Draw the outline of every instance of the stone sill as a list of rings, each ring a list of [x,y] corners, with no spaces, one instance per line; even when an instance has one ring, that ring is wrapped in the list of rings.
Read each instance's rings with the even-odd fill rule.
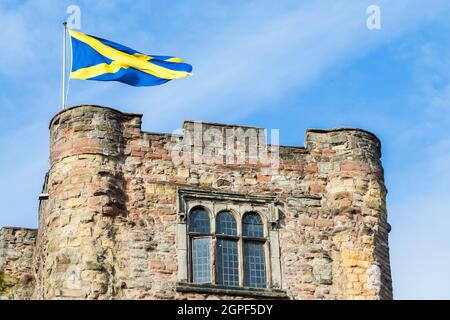
[[[228,287],[224,286],[207,284],[208,285],[203,285],[188,283],[176,283],[176,291],[186,293],[203,293],[220,295],[241,296],[260,298],[285,299],[289,299],[285,291],[278,289],[259,289],[244,287]]]

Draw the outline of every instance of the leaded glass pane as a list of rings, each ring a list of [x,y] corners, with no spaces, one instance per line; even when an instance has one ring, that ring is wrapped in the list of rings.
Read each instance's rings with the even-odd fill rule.
[[[261,220],[258,214],[254,213],[249,213],[244,216],[243,223],[243,236],[253,237],[258,238],[263,238],[264,236],[263,225]]]
[[[221,285],[232,286],[239,286],[239,275],[238,258],[238,254],[237,241],[233,240],[217,239],[217,253],[218,261],[217,283]]]
[[[246,286],[256,288],[265,288],[266,286],[265,261],[264,244],[262,243],[246,241],[244,243],[244,263],[245,267],[244,280]]]
[[[192,241],[192,263],[193,279],[193,283],[200,284],[211,283],[211,263],[210,250],[211,252],[210,243],[210,238],[193,238]]]
[[[233,216],[230,212],[221,212],[217,217],[216,222],[217,234],[228,235],[236,236],[237,234],[237,227],[236,222]]]
[[[210,232],[210,222],[208,214],[204,209],[194,209],[189,215],[189,232],[207,233],[208,235]]]

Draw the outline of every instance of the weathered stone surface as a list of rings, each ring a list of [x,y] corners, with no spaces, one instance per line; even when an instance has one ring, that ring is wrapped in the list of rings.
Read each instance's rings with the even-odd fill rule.
[[[0,231],[0,299],[30,299],[34,290],[35,280],[32,265],[32,258],[36,240],[37,230],[21,228],[2,228]]]
[[[50,197],[41,201],[39,228],[36,244],[30,238],[27,248],[35,248],[32,262],[29,251],[0,239],[0,257],[7,255],[10,265],[27,265],[21,276],[29,272],[34,279],[32,298],[41,299],[226,299],[244,298],[224,292],[201,292],[177,291],[177,226],[179,220],[178,187],[187,187],[243,195],[276,197],[282,214],[274,226],[279,232],[280,288],[291,299],[392,299],[383,168],[380,161],[380,142],[373,134],[357,129],[307,130],[304,147],[279,147],[279,167],[271,172],[265,163],[203,163],[175,164],[172,151],[181,137],[163,134],[140,132],[141,116],[122,113],[112,109],[92,106],[80,106],[62,111],[51,121],[51,164],[44,190]],[[204,123],[204,130],[223,132],[243,130],[243,127]],[[16,280],[2,276],[3,283],[18,283],[15,275],[4,268],[0,259],[0,270]],[[185,122],[185,134],[193,134],[195,123]],[[27,298],[31,296],[16,294],[12,298]],[[254,145],[261,146],[265,140],[257,140]]]

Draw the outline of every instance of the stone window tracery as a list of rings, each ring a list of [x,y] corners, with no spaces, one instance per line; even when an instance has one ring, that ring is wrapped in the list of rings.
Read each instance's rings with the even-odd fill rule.
[[[253,288],[267,288],[265,250],[266,240],[263,223],[258,213],[254,212],[246,212],[240,222],[242,226],[238,234],[238,224],[232,212],[228,210],[221,211],[215,215],[215,228],[211,228],[211,220],[207,210],[201,206],[197,206],[190,211],[188,217],[188,230],[190,249],[190,281],[195,284],[214,284],[233,287],[242,286]],[[243,268],[239,267],[241,260]]]
[[[221,288],[226,288],[227,292],[243,290],[276,290],[281,289],[281,277],[278,226],[278,214],[277,203],[273,197],[250,197],[246,195],[241,195],[189,190],[179,190],[179,221],[177,229],[178,290],[226,290]]]

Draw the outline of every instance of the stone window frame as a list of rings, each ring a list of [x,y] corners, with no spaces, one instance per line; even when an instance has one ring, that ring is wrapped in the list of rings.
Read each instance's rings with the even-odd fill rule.
[[[218,267],[217,262],[219,261],[217,247],[218,240],[233,240],[237,242],[238,260],[238,279],[239,285],[236,287],[245,287],[245,273],[244,242],[249,241],[262,243],[264,248],[264,261],[266,280],[265,288],[271,288],[270,278],[271,268],[269,244],[269,240],[268,223],[262,214],[256,210],[243,212],[239,212],[234,208],[220,206],[219,209],[214,210],[216,206],[212,205],[213,208],[207,207],[202,203],[195,201],[192,206],[188,206],[187,213],[187,220],[189,220],[189,215],[195,210],[201,209],[208,214],[210,226],[210,233],[205,233],[193,232],[189,230],[189,225],[187,222],[187,231],[188,271],[188,283],[194,283],[193,274],[192,251],[192,240],[202,238],[208,238],[210,242],[211,257],[210,262],[210,278],[212,284],[218,284]],[[263,225],[263,238],[247,237],[243,235],[243,220],[245,216],[252,213],[254,213],[258,215]],[[237,229],[237,235],[224,235],[217,233],[218,226],[217,225],[218,216],[223,213],[229,213],[235,221]],[[253,287],[251,289],[257,289]]]
[[[178,186],[177,191],[178,222],[176,234],[177,262],[178,270],[176,291],[183,292],[212,293],[219,294],[284,298],[286,293],[282,290],[282,282],[279,237],[280,203],[276,197],[266,196],[254,196],[242,194],[226,193],[200,189],[182,188]],[[203,207],[210,217],[212,239],[215,240],[216,218],[220,212],[227,211],[231,213],[235,219],[237,224],[239,241],[238,246],[239,262],[239,287],[226,287],[215,284],[215,278],[217,255],[212,256],[211,263],[211,272],[212,279],[211,284],[193,284],[191,280],[190,251],[189,246],[190,238],[188,230],[188,213],[197,207]],[[244,286],[244,270],[242,224],[244,215],[251,212],[257,212],[264,226],[265,246],[266,288],[252,288]],[[215,252],[216,241],[211,241],[211,246]]]

